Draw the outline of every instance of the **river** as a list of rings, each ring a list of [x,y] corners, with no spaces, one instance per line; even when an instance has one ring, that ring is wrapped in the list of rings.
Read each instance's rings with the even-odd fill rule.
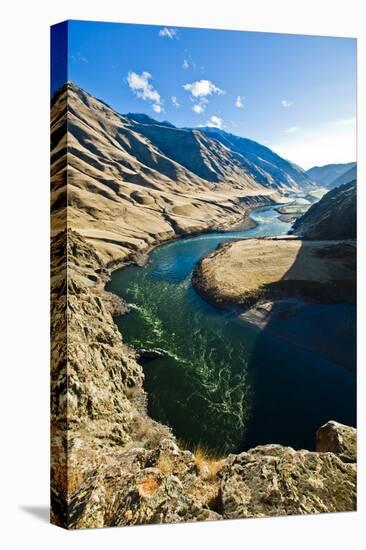
[[[286,234],[290,225],[280,221],[277,213],[271,206],[253,211],[251,216],[257,223],[256,227],[245,231],[217,232],[179,239],[156,247],[150,254],[148,263],[144,267],[130,266],[115,271],[106,288],[125,299],[131,305],[131,312],[115,319],[126,343],[147,348],[161,348],[167,351],[167,356],[147,362],[144,366],[145,378],[144,386],[148,395],[148,413],[154,418],[169,425],[182,444],[190,448],[200,445],[217,454],[242,451],[259,444],[277,443],[299,448],[314,449],[316,429],[330,418],[354,426],[356,421],[356,381],[354,363],[355,308],[347,305],[312,305],[286,323],[291,338],[277,337],[276,330],[260,329],[239,320],[235,313],[218,310],[201,299],[191,285],[192,270],[199,259],[227,240],[232,239]],[[334,351],[331,355],[319,353],[319,339]]]

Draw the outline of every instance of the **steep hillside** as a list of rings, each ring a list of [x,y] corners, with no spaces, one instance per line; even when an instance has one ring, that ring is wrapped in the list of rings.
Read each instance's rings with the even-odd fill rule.
[[[314,182],[305,171],[296,165],[274,153],[271,149],[251,140],[231,134],[219,129],[210,127],[201,129],[202,132],[221,143],[237,154],[237,158],[249,163],[250,169],[255,176],[256,180],[266,186],[271,186],[283,190],[309,190],[315,187]]]
[[[167,123],[160,124],[142,115],[122,116],[75,85],[68,83],[53,97],[51,119],[51,142],[53,231],[62,230],[65,225],[66,173],[68,185],[67,199],[68,203],[67,219],[68,227],[76,230],[94,244],[105,261],[120,261],[178,234],[185,234],[229,225],[243,219],[249,207],[270,203],[276,196],[276,191],[259,184],[248,168],[243,168],[229,149],[199,132],[176,129]],[[247,198],[246,204],[239,203],[242,196]]]
[[[356,182],[355,180],[330,191],[317,203],[312,206],[302,217],[296,220],[292,229],[295,234],[308,239],[356,239]]]
[[[339,164],[330,164],[322,166],[317,166],[310,168],[307,172],[308,176],[315,182],[319,185],[324,187],[333,188],[344,183],[346,183],[356,178],[356,162],[349,162],[351,163]],[[338,178],[339,178],[351,170],[354,170],[354,175],[352,178],[336,183]]]

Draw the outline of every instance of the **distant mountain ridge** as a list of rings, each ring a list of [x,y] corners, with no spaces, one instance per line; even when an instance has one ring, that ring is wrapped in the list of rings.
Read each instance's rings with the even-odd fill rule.
[[[306,189],[314,187],[314,183],[304,170],[281,157],[268,148],[254,141],[231,134],[216,128],[207,127],[189,128],[179,128],[167,121],[160,122],[147,115],[140,113],[129,113],[124,117],[140,125],[138,130],[168,156],[200,177],[214,183],[227,178],[226,167],[231,166],[235,172],[242,170],[253,178],[259,184],[282,191]]]
[[[148,115],[143,113],[129,113],[125,115],[123,115],[127,118],[136,122],[144,124],[151,124],[157,126],[165,126],[173,128],[176,128],[173,124],[168,121],[164,121],[160,122],[154,119]]]
[[[357,179],[357,168],[356,163],[355,165],[335,179],[332,183],[331,186],[334,188],[339,186],[350,182]]]
[[[211,127],[203,127],[198,130],[219,141],[233,151],[242,156],[251,163],[252,169],[256,175],[257,180],[266,186],[268,175],[271,177],[271,184],[279,188],[289,186],[299,186],[304,189],[308,189],[314,186],[314,182],[310,176],[300,167],[295,164],[281,157],[269,148],[255,141],[229,133],[217,128]]]
[[[319,185],[330,189],[343,183],[347,183],[356,178],[356,162],[349,162],[351,163],[337,164],[330,164],[322,166],[315,166],[306,171],[310,178]],[[342,176],[348,173],[348,175],[342,179]]]

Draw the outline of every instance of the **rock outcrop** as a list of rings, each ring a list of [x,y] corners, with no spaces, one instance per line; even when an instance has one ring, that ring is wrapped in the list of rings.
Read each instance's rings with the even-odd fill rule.
[[[311,206],[309,210],[301,217],[296,220],[292,229],[292,233],[307,239],[319,239],[323,240],[330,239],[356,239],[356,216],[357,212],[356,193],[356,180],[335,188],[324,195],[320,201]]]
[[[338,454],[341,459],[345,462],[355,463],[357,459],[357,433],[355,428],[347,427],[334,421],[330,421],[324,425],[318,430],[316,438],[316,450],[319,452],[330,452]]]
[[[356,468],[354,463],[346,463],[333,453],[317,453],[306,451],[298,451],[277,445],[258,446],[251,451],[229,458],[225,467],[221,474],[222,478],[221,489],[222,510],[224,518],[257,517],[318,513],[323,512],[335,512],[341,509],[353,511],[356,507]]]

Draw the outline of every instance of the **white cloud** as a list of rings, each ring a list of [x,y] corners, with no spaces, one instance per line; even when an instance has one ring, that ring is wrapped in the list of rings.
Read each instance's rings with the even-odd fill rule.
[[[191,99],[198,101],[192,108],[193,111],[199,114],[203,112],[206,107],[208,102],[207,97],[215,94],[220,95],[225,94],[225,91],[221,89],[211,82],[211,81],[203,79],[204,80],[197,81],[183,85],[183,88],[191,94]]]
[[[200,114],[205,111],[206,107],[207,107],[208,101],[206,98],[202,97],[203,98],[200,98],[198,102],[194,103],[192,109],[195,113]]]
[[[292,106],[293,104],[293,102],[288,100],[282,100],[281,103],[282,107],[287,108]]]
[[[237,96],[236,103],[235,101],[235,106],[238,108],[242,108],[244,107],[244,103],[245,97],[243,96]]]
[[[176,29],[172,28],[168,28],[166,27],[162,29],[160,29],[159,34],[160,37],[167,37],[173,40],[174,38],[178,38]]]
[[[207,121],[206,125],[210,127],[214,127],[217,128],[222,129],[224,125],[223,123],[223,119],[217,116],[214,115],[210,117],[211,118]]]
[[[198,103],[193,105],[192,109],[195,113],[200,114],[205,111],[206,105],[203,103]]]
[[[225,91],[221,89],[211,82],[211,81],[203,79],[203,80],[193,82],[193,83],[183,85],[183,88],[187,91],[189,91],[194,98],[200,98],[208,96],[215,94],[221,95],[225,93]]]
[[[334,163],[344,163],[356,160],[356,119],[343,119],[349,122],[341,124],[339,120],[331,121],[321,126],[313,128],[302,128],[301,132],[293,133],[282,141],[275,144],[269,145],[272,149],[282,156],[294,162],[307,169],[313,166],[319,166]]]
[[[291,126],[293,127],[289,127],[285,129],[285,132],[290,134],[295,133],[299,130],[299,128],[295,126]]]
[[[159,113],[161,113],[163,110],[162,106],[158,104],[153,104],[152,107],[154,111],[154,112]]]
[[[189,68],[189,63],[185,58],[182,64],[182,67],[185,71],[186,70]]]
[[[179,108],[180,106],[180,104],[177,99],[176,96],[172,96],[171,99],[172,103],[174,107]]]
[[[146,101],[150,101],[152,103],[152,107],[155,112],[159,113],[163,110],[162,105],[162,101],[159,92],[154,88],[150,82],[152,75],[145,71],[140,75],[134,72],[130,71],[127,77],[127,81],[130,88],[136,96]]]

